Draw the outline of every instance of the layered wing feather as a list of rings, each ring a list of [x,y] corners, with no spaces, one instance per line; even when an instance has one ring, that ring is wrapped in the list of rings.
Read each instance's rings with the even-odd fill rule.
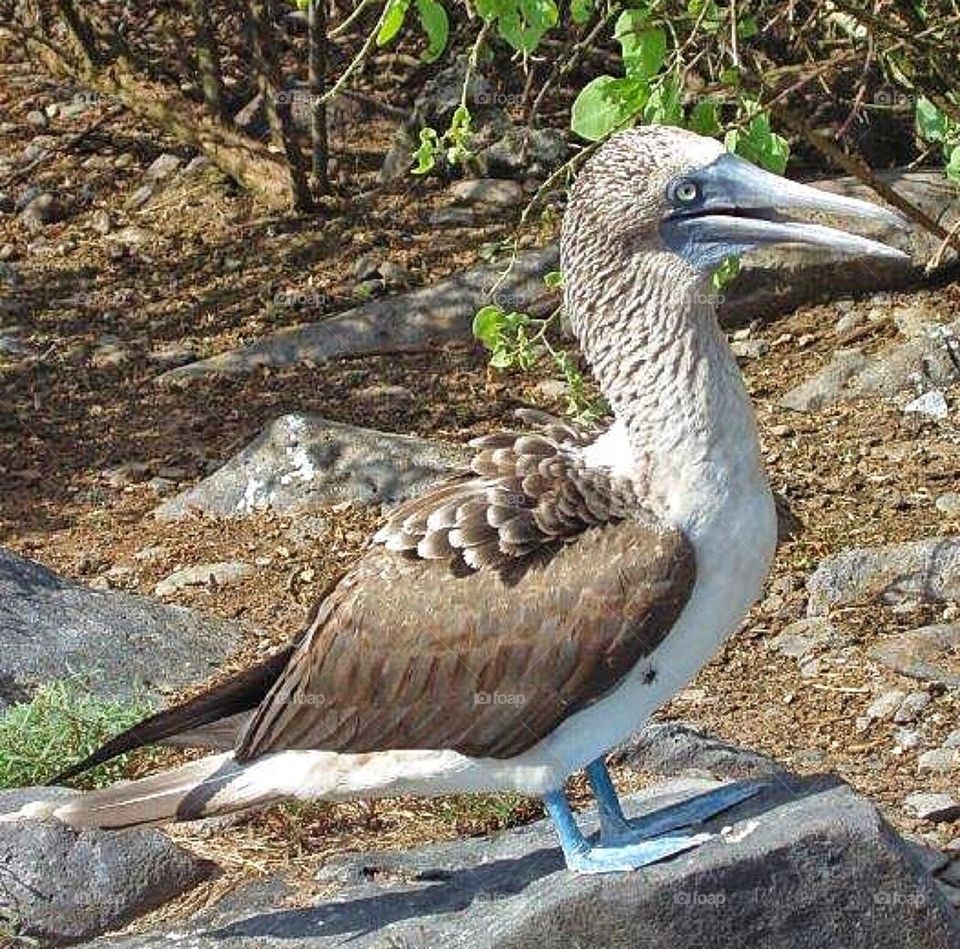
[[[478,439],[471,470],[456,475],[396,510],[374,538],[374,546],[324,600],[305,638],[241,736],[236,756],[242,760],[285,749],[318,749],[352,753],[405,749],[453,749],[472,756],[510,758],[533,746],[570,715],[603,697],[667,635],[689,597],[695,578],[694,552],[684,536],[643,510],[629,482],[583,464],[579,450],[587,439],[575,430],[537,414],[540,434],[500,433]]]

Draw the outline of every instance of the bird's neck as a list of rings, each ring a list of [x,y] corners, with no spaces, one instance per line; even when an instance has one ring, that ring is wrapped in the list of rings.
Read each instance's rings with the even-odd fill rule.
[[[620,451],[629,455],[619,465],[638,485],[648,503],[689,526],[727,504],[733,494],[751,490],[766,491],[753,410],[734,357],[718,325],[709,281],[697,277],[681,262],[667,254],[614,265],[598,260],[593,267],[577,268],[566,275],[566,298],[571,320],[600,387],[617,419],[601,455],[619,441]]]

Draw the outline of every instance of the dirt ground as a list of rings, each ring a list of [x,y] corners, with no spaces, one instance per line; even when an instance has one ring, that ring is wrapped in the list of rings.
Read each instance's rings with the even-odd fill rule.
[[[297,410],[393,431],[461,441],[505,422],[520,403],[562,410],[536,387],[543,374],[492,374],[479,347],[453,347],[400,356],[370,357],[165,388],[153,382],[173,347],[188,347],[199,358],[359,302],[352,266],[363,253],[377,252],[406,267],[418,286],[474,263],[478,245],[509,236],[509,218],[478,228],[430,228],[428,213],[448,202],[441,183],[427,178],[374,189],[375,158],[392,133],[388,124],[364,126],[354,192],[336,194],[317,218],[267,217],[213,171],[175,182],[139,211],[125,206],[152,160],[164,151],[190,156],[119,115],[76,144],[69,141],[93,119],[54,117],[39,130],[26,115],[64,97],[61,89],[18,66],[0,66],[0,161],[17,156],[38,132],[50,136],[60,150],[7,190],[0,165],[0,190],[15,196],[27,185],[58,189],[70,203],[64,219],[34,234],[13,214],[0,214],[0,248],[11,244],[16,285],[0,285],[0,327],[20,326],[27,354],[0,356],[0,544],[78,580],[108,576],[110,585],[150,595],[157,581],[182,565],[241,558],[258,564],[256,577],[236,586],[182,592],[178,603],[241,620],[252,630],[234,668],[290,637],[329,578],[358,553],[379,512],[350,507],[327,512],[328,530],[319,541],[301,537],[292,518],[266,516],[234,521],[197,518],[171,525],[150,516],[160,499],[153,477],[186,487],[223,462],[279,414]],[[712,664],[662,712],[775,757],[797,772],[833,771],[878,802],[892,823],[941,847],[960,836],[960,825],[918,823],[901,806],[910,791],[945,789],[949,780],[918,774],[916,758],[960,724],[960,695],[938,690],[919,724],[920,746],[900,754],[887,724],[860,734],[853,725],[877,693],[921,687],[871,663],[866,653],[884,634],[938,620],[942,606],[899,612],[869,604],[834,611],[834,623],[850,638],[847,648],[826,651],[812,677],[769,645],[780,629],[805,613],[804,580],[822,557],[845,548],[956,533],[960,525],[935,507],[936,496],[955,489],[960,467],[960,432],[953,420],[916,424],[879,398],[802,416],[776,407],[777,397],[828,361],[836,345],[836,306],[813,306],[755,327],[754,335],[771,343],[769,354],[743,366],[757,409],[771,480],[804,525],[798,536],[781,547],[767,597]],[[539,815],[539,805],[519,799],[447,799],[277,808],[218,830],[177,827],[175,837],[219,862],[228,872],[161,912],[182,913],[252,876],[278,872],[296,881],[303,899],[322,891],[315,872],[328,855],[350,849],[382,848],[488,830]],[[934,307],[944,321],[960,317],[960,287],[891,296]],[[377,383],[404,386],[413,397],[372,399],[366,390]],[[275,306],[278,291],[310,293],[321,305]],[[860,344],[879,348],[896,330],[880,320]],[[131,226],[148,233],[139,242],[122,243],[116,233]],[[110,474],[109,470],[130,461],[141,465],[133,479]],[[112,232],[102,236],[93,226],[104,210],[113,220]]]

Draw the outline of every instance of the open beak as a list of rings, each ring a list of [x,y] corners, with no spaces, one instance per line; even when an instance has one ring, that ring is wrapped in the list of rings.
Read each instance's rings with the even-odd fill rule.
[[[675,209],[660,227],[667,244],[699,268],[712,269],[726,257],[769,244],[793,244],[819,246],[854,256],[908,260],[909,255],[892,246],[830,226],[790,220],[784,213],[800,211],[818,213],[845,220],[868,220],[905,230],[910,228],[907,220],[898,213],[862,200],[830,193],[774,175],[734,155],[724,154],[709,165],[685,175],[699,188],[699,200],[688,209]]]

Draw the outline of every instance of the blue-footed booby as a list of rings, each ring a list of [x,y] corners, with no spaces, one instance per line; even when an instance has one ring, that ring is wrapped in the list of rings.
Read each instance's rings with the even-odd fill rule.
[[[131,747],[173,738],[226,750],[159,774],[64,800],[31,804],[15,815],[54,818],[75,826],[121,827],[211,816],[287,798],[334,800],[391,795],[513,791],[543,798],[570,868],[579,872],[628,871],[695,846],[704,838],[688,829],[750,793],[733,786],[632,823],[624,817],[603,755],[633,734],[715,654],[758,597],[774,556],[777,531],[774,503],[762,463],[754,412],[716,314],[710,275],[725,258],[771,244],[814,244],[864,256],[904,256],[889,246],[824,225],[791,221],[781,214],[797,209],[903,225],[894,212],[778,178],[725,151],[720,143],[677,128],[641,127],[615,135],[588,161],[571,191],[560,240],[566,312],[615,420],[599,435],[529,411],[522,416],[526,429],[479,437],[471,465],[390,513],[363,556],[322,598],[305,630],[283,652],[197,697],[153,716],[57,777],[59,781]],[[581,833],[564,794],[565,780],[583,768],[598,800],[602,834],[594,846]]]

